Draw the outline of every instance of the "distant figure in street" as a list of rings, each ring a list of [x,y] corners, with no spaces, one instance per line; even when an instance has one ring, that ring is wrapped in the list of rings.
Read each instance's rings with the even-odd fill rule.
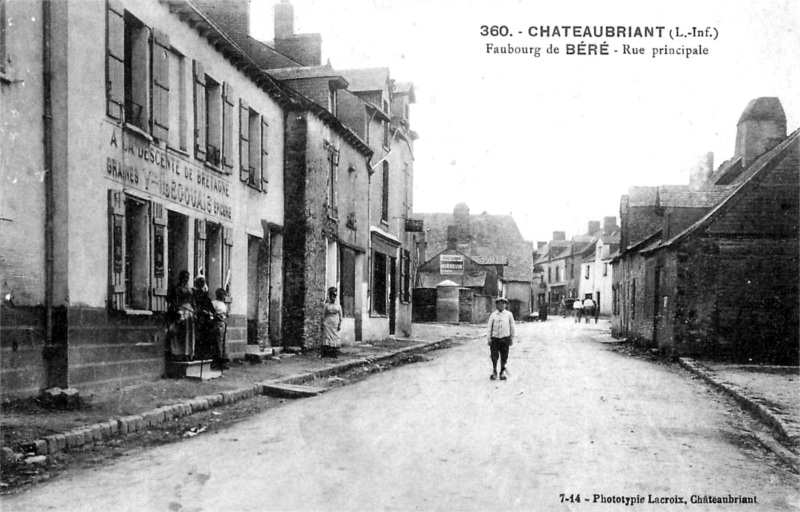
[[[583,306],[580,299],[575,299],[572,306],[573,310],[574,322],[576,323],[580,323],[581,317],[584,315]]]
[[[495,302],[497,310],[491,314],[488,323],[488,330],[490,353],[493,369],[490,379],[495,381],[498,377],[497,370],[497,363],[499,358],[501,366],[500,374],[500,380],[506,380],[508,374],[506,366],[509,352],[509,348],[513,343],[513,338],[515,334],[515,324],[512,312],[505,310],[508,302],[507,299],[500,297]]]
[[[543,301],[542,301],[539,306],[538,315],[539,321],[546,321],[548,316],[548,308],[547,304]]]
[[[215,292],[215,299],[211,302],[214,314],[212,331],[214,344],[213,345],[213,364],[212,368],[220,370],[228,369],[228,361],[225,343],[226,339],[228,308],[226,303],[227,293],[224,288],[218,288]]]
[[[330,287],[328,290],[328,298],[324,305],[322,324],[322,333],[321,356],[336,358],[341,344],[339,333],[341,329],[342,317],[342,310],[340,305],[337,300],[338,291],[336,287]]]
[[[583,302],[583,313],[585,318],[585,322],[589,324],[590,317],[595,316],[595,323],[597,323],[596,309],[597,310],[595,302],[591,298],[587,297]]]

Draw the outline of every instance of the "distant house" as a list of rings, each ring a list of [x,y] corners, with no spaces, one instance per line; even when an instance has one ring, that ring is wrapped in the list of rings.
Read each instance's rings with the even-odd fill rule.
[[[509,309],[517,319],[526,316],[532,311],[532,267],[533,245],[523,238],[513,218],[509,215],[492,215],[485,213],[471,216],[467,204],[459,203],[452,214],[439,213],[415,214],[424,221],[426,242],[425,253],[437,255],[446,251],[457,251],[499,278],[499,286],[495,294],[509,299]],[[422,267],[420,267],[420,282],[417,287],[423,287],[429,284],[422,276]]]
[[[622,231],[620,255],[614,258],[614,334],[633,338],[676,354],[726,354],[741,360],[761,360],[796,364],[798,359],[798,285],[800,281],[799,257],[800,167],[800,130],[786,136],[786,119],[778,98],[759,98],[749,104],[739,120],[735,156],[712,173],[709,168],[702,179],[689,185],[632,189],[621,201]]]

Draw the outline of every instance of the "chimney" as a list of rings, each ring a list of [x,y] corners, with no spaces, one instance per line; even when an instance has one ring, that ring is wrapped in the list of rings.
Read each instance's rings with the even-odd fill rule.
[[[565,231],[554,231],[552,240],[555,241],[565,241],[566,239],[566,235]]]
[[[750,102],[740,117],[737,127],[737,134],[734,158],[741,157],[743,166],[747,167],[759,156],[773,148],[782,140],[786,138],[787,127],[785,114],[778,97],[761,97]]]
[[[276,40],[282,38],[288,38],[294,36],[294,12],[293,7],[288,0],[281,0],[280,3],[276,4],[274,10],[274,37]]]
[[[588,224],[588,229],[587,234],[592,235],[593,235],[600,231],[600,221],[589,221]]]
[[[195,0],[195,3],[236,42],[245,47],[249,36],[250,16],[250,0]]]
[[[468,206],[464,203],[460,203],[455,206],[453,216],[455,225],[457,228],[457,240],[463,243],[467,243],[471,240],[470,221],[470,211]]]
[[[714,157],[713,152],[709,152],[699,157],[690,171],[689,184],[691,189],[696,190],[702,187],[708,183],[710,177],[713,172],[713,165]]]
[[[447,250],[455,250],[457,247],[458,238],[457,235],[457,226],[453,225],[449,225],[447,228]]]
[[[603,220],[603,235],[610,235],[614,232],[618,230],[618,227],[616,223],[616,216],[606,216]]]

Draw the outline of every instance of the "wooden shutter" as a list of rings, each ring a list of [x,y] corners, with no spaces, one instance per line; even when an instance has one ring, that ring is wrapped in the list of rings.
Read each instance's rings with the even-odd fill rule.
[[[244,99],[240,99],[240,121],[239,125],[240,139],[240,180],[246,182],[250,180],[249,143],[250,136],[249,133],[249,106]]]
[[[263,192],[267,192],[268,180],[268,124],[263,115],[261,121],[261,173],[260,171],[261,180],[260,187]]]
[[[194,79],[194,103],[195,156],[198,160],[205,161],[206,157],[206,135],[207,131],[206,92],[205,74],[203,66],[201,62],[195,60],[193,63]]]
[[[121,310],[125,308],[125,238],[126,234],[125,223],[125,208],[124,193],[120,191],[109,190],[109,233],[110,237],[109,246],[109,261],[110,265],[109,272],[110,277],[109,292],[109,303],[112,309]]]
[[[170,47],[168,35],[156,29],[155,28],[153,39],[153,98],[152,102],[153,120],[153,136],[164,141],[168,140],[169,122],[169,71]]]
[[[124,90],[124,8],[119,0],[108,0],[106,13],[107,17],[106,46],[107,50],[106,61],[106,89],[107,111],[108,116],[119,121],[123,120]]]
[[[227,294],[225,302],[232,303],[231,290],[232,271],[231,267],[233,239],[233,230],[229,227],[223,227],[223,242],[222,267],[224,274],[222,283],[222,287],[226,290]]]
[[[223,84],[223,125],[222,158],[222,164],[223,168],[226,173],[231,173],[234,162],[233,133],[234,92],[233,87],[227,82]]]
[[[195,278],[200,275],[206,276],[207,271],[205,268],[206,254],[206,221],[202,219],[195,219]]]
[[[167,274],[166,270],[168,263],[167,259],[168,257],[167,248],[168,244],[167,221],[167,212],[163,204],[152,202],[150,207],[152,221],[151,240],[151,248],[152,252],[151,263],[151,299],[150,309],[153,311],[167,311]]]

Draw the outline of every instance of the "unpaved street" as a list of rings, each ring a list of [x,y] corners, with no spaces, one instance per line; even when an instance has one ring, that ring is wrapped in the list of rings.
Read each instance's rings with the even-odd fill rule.
[[[292,402],[220,433],[146,451],[93,471],[76,472],[0,503],[3,510],[194,511],[287,510],[622,510],[625,504],[601,502],[631,497],[638,501],[632,510],[726,510],[758,511],[799,509],[798,479],[770,455],[748,441],[742,416],[724,399],[677,368],[628,357],[597,341],[608,330],[557,318],[544,324],[522,324],[511,352],[509,381],[489,381],[490,364],[484,339],[431,354],[431,360],[378,374],[351,386],[336,388],[316,398]],[[756,498],[758,504],[716,505],[689,503],[693,495]],[[683,499],[688,505],[668,503]]]

